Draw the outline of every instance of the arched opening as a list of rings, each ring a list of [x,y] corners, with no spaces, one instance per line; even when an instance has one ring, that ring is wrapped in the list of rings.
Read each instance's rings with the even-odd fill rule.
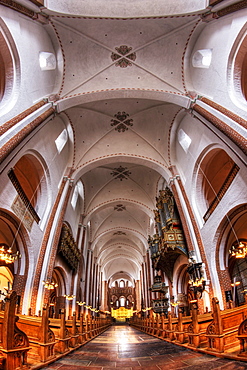
[[[3,274],[9,278],[3,282],[3,286],[0,286],[0,290],[6,293],[6,290],[3,290],[4,287],[15,290],[18,296],[17,311],[19,313],[25,303],[23,300],[25,290],[30,282],[27,274],[30,261],[32,258],[32,249],[28,254],[26,246],[27,241],[28,241],[25,228],[22,226],[21,222],[8,213],[0,209],[0,247],[2,251],[0,253],[0,269],[6,272]],[[6,251],[10,250],[10,255],[11,257],[6,260]],[[22,276],[26,276],[25,280]],[[6,283],[8,279],[9,284]]]
[[[13,282],[14,278],[13,274],[9,268],[5,266],[0,266],[0,305],[1,309],[3,309],[5,296],[6,296],[7,292],[12,289]]]
[[[53,286],[54,287],[49,290],[49,300],[50,304],[49,313],[49,317],[54,318],[59,318],[59,314],[61,313],[61,309],[65,309],[65,292],[66,294],[65,286],[65,282],[64,271],[60,268],[58,267],[54,269],[51,282],[52,282]]]
[[[228,70],[228,79],[230,90],[229,88],[231,98],[234,103],[244,109],[246,109],[247,91],[247,75],[246,71],[247,67],[247,26],[246,21],[243,27],[236,38],[231,51],[229,55]]]
[[[234,222],[232,222],[232,226],[228,235],[226,249],[228,253],[228,266],[232,289],[232,299],[236,306],[242,305],[246,302],[247,284],[247,232],[246,228],[247,220],[247,212],[245,211],[238,216]],[[246,246],[246,253],[238,253],[238,247]],[[242,249],[241,252],[245,252]]]
[[[239,259],[234,259],[234,258],[230,261],[229,270],[229,271],[232,283],[232,299],[236,306],[237,306],[241,305],[245,303],[245,295],[247,291],[247,261],[245,258]]]
[[[202,205],[204,215],[203,217],[205,222],[208,219],[221,200],[234,179],[239,169],[239,168],[226,152],[222,149],[213,149],[205,156],[200,165],[197,181],[198,185],[198,194],[197,198],[201,200],[203,194],[203,202],[199,201]]]
[[[119,298],[120,306],[121,307],[125,307],[126,298],[123,296]]]
[[[2,110],[9,102],[13,103],[13,99],[16,99],[17,95],[17,89],[14,89],[15,85],[19,83],[19,60],[17,50],[14,42],[8,28],[2,19],[0,17],[0,43],[1,47],[0,54],[0,102]],[[9,110],[12,104],[10,104],[7,110]]]
[[[187,271],[187,264],[182,264],[177,271],[178,276],[177,279],[177,295],[175,301],[178,305],[178,309],[180,309],[184,315],[188,315],[189,313],[189,302],[192,298],[191,292],[189,288],[190,287],[189,282],[189,275]]]
[[[27,154],[21,157],[14,167],[9,170],[8,175],[9,178],[16,190],[18,194],[14,201],[15,213],[21,217],[21,214],[25,225],[30,232],[32,224],[33,220],[34,220],[38,223],[46,210],[48,197],[47,196],[47,187],[45,173],[43,166],[38,158],[32,154]],[[25,218],[23,217],[23,213],[25,214]]]
[[[36,208],[38,199],[40,192],[40,181],[43,175],[42,171],[39,164],[37,160],[35,160],[33,156],[29,155],[25,155],[17,162],[14,168],[15,174],[20,183],[22,188],[29,200],[33,207]]]
[[[122,288],[126,287],[125,286],[124,280],[121,280],[119,283],[119,287]]]
[[[5,66],[2,54],[0,52],[0,102],[2,99],[4,94],[6,82],[5,79]]]
[[[246,44],[242,46],[245,48],[245,54],[242,65],[241,76],[241,86],[243,94],[246,100],[247,100],[247,66],[247,36],[246,36],[243,43],[244,44]]]

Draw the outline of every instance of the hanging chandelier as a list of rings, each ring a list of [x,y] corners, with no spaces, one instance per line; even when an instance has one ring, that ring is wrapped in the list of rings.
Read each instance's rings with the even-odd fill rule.
[[[64,295],[64,296],[67,300],[72,301],[75,297],[75,295]]]
[[[205,288],[206,282],[205,277],[204,279],[203,264],[201,263],[197,263],[193,261],[188,265],[187,269],[190,278],[188,282],[190,286],[189,288],[196,293],[198,292],[198,293],[202,295],[202,291],[203,292]]]
[[[80,306],[82,306],[87,303],[85,302],[79,301],[75,302]]]
[[[2,243],[0,245],[0,261],[2,261],[8,264],[15,262],[18,258],[22,258],[18,250],[16,253],[13,253],[11,247],[8,247],[6,244]]]
[[[174,302],[170,302],[171,306],[175,307],[179,305],[180,303],[180,301],[176,301]]]
[[[52,281],[43,281],[42,284],[43,284],[45,289],[51,290],[56,288],[58,285],[58,284]]]
[[[237,258],[245,258],[247,254],[247,243],[242,241],[241,241],[236,245],[232,245],[231,249],[229,251],[230,256]]]

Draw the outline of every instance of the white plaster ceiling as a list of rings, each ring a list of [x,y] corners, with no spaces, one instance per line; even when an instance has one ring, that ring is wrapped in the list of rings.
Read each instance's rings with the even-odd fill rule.
[[[141,267],[148,248],[148,235],[154,233],[153,224],[153,213],[160,184],[165,185],[171,175],[169,166],[176,164],[175,148],[176,132],[173,123],[182,108],[189,108],[191,100],[187,90],[190,85],[190,76],[186,67],[190,60],[188,44],[197,31],[197,26],[200,22],[200,14],[182,14],[190,11],[197,12],[205,7],[209,1],[198,0],[182,1],[129,1],[125,2],[109,1],[80,2],[70,1],[70,8],[65,1],[48,0],[46,5],[58,13],[47,11],[51,18],[56,36],[53,45],[59,45],[58,64],[60,75],[57,81],[58,96],[56,100],[57,111],[70,122],[73,127],[74,140],[73,144],[74,158],[73,162],[74,178],[83,182],[85,193],[84,209],[80,210],[86,225],[90,224],[90,241],[104,278],[108,280],[114,277],[128,276],[135,280],[140,278]],[[124,45],[130,48],[125,56],[116,49]],[[115,64],[123,58],[131,64],[122,67]],[[112,60],[112,53],[118,54],[121,58]]]
[[[179,14],[200,11],[207,7],[209,0],[186,0],[188,1],[180,0],[127,0],[123,1],[119,0],[70,0],[69,2],[66,0],[46,0],[45,2],[46,7],[54,12],[70,14],[79,14],[88,16],[107,17],[134,17],[153,16]]]

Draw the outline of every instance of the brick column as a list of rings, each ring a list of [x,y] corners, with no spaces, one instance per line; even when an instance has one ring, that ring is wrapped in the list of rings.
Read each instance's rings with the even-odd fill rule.
[[[71,190],[70,181],[71,180],[66,176],[60,186],[57,196],[50,214],[49,220],[45,231],[41,245],[37,264],[36,269],[34,276],[34,280],[32,292],[31,307],[34,311],[36,308],[38,294],[42,282],[40,281],[43,270],[47,266],[44,266],[44,261],[46,253],[49,253],[47,260],[49,261],[48,269],[46,270],[46,274],[45,279],[51,279],[57,250],[58,243],[62,227],[63,218],[66,210],[67,205]],[[51,245],[49,252],[47,252],[47,245]],[[56,222],[56,227],[54,231],[53,227],[54,222]],[[41,309],[38,306],[37,309]]]
[[[206,256],[199,229],[189,201],[180,177],[177,173],[176,168],[173,166],[169,168],[174,176],[171,182],[172,189],[174,196],[178,209],[183,227],[183,228],[188,246],[188,251],[191,252],[194,250],[194,243],[190,234],[193,233],[195,239],[199,249],[201,260],[205,265],[205,270],[207,278],[210,282],[209,287],[210,298],[212,298],[212,286],[210,273]],[[190,230],[187,220],[184,213],[180,199],[182,195],[186,207],[192,228],[192,230]],[[181,196],[177,191],[177,187],[180,191]],[[176,186],[175,184],[176,181]]]

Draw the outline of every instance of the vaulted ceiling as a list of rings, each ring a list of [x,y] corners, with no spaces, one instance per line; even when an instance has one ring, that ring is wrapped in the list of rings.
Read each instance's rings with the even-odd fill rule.
[[[74,177],[84,183],[85,201],[82,211],[85,225],[90,225],[90,242],[106,279],[123,276],[132,279],[139,279],[144,256],[148,247],[147,240],[148,234],[154,234],[153,211],[158,190],[165,187],[170,175],[169,167],[176,163],[176,133],[170,130],[175,117],[190,106],[190,78],[187,66],[190,57],[189,42],[196,34],[201,12],[207,1],[173,1],[145,1],[145,7],[142,1],[109,2],[95,1],[72,1],[69,10],[66,1],[48,1],[50,10],[45,10],[52,20],[52,30],[47,27],[58,53],[58,65],[60,72],[57,82],[59,92],[55,99],[58,112],[71,123],[74,132],[73,157]]]

